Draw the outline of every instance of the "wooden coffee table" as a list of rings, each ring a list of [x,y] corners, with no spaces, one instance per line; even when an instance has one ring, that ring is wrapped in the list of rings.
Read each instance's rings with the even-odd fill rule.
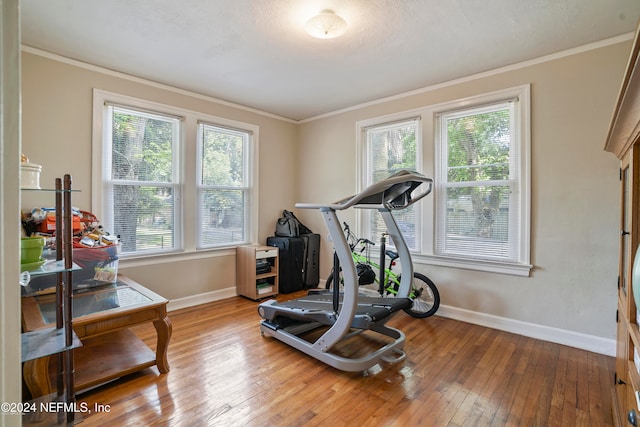
[[[76,390],[80,391],[149,367],[156,365],[160,373],[167,373],[169,369],[167,350],[172,331],[172,326],[166,312],[167,300],[132,280],[119,275],[117,283],[94,288],[75,290],[73,297],[73,329],[82,343],[82,347],[74,349],[75,377]],[[22,297],[22,313],[23,333],[52,326],[55,322],[55,294]],[[33,398],[48,395],[54,391],[51,384],[55,374],[56,357],[45,357],[24,362],[23,375],[26,384]],[[157,335],[155,353],[127,328],[147,322],[153,322]]]

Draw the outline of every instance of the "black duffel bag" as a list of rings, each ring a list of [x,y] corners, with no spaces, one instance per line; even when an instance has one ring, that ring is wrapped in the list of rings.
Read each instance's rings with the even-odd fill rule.
[[[275,232],[275,236],[284,237],[297,237],[301,234],[311,234],[312,232],[309,228],[302,224],[293,213],[287,210],[283,210],[283,216],[277,220]]]

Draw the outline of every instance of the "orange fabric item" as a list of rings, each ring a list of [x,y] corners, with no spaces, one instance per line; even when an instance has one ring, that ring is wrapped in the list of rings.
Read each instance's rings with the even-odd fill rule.
[[[55,214],[51,213],[48,213],[44,220],[40,223],[39,227],[39,231],[45,233],[52,233],[56,231],[56,227]],[[72,227],[73,233],[79,232],[83,229],[83,225],[79,216],[74,215],[72,219]]]

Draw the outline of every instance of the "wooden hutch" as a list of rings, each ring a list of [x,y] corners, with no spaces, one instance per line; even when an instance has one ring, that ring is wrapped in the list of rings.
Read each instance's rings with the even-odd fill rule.
[[[614,424],[620,426],[638,424],[640,416],[640,336],[638,306],[636,302],[640,296],[640,280],[633,281],[633,265],[640,239],[640,66],[638,56],[640,49],[639,33],[637,30],[631,53],[611,122],[604,150],[614,153],[621,161],[620,177],[621,187],[620,231],[617,321],[617,342],[615,372],[613,391],[613,410]],[[634,292],[638,295],[634,299]]]

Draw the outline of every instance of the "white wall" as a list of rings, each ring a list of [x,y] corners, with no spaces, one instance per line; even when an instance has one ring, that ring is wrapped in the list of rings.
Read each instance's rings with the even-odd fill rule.
[[[613,344],[615,333],[616,288],[619,224],[618,159],[603,150],[607,130],[632,42],[627,41],[608,46],[556,56],[418,92],[357,108],[300,125],[300,163],[304,165],[299,174],[300,186],[296,201],[313,202],[335,201],[356,192],[356,169],[355,130],[357,121],[409,110],[526,84],[531,84],[532,245],[531,251],[534,268],[530,278],[418,264],[416,270],[425,273],[435,281],[441,292],[444,314],[469,318],[480,317],[499,323],[505,319],[513,325],[539,325],[541,330],[582,334],[603,338],[606,345]],[[304,210],[299,217],[313,229],[325,231],[320,214]],[[331,247],[324,244],[321,264],[323,278],[329,274]],[[347,212],[346,218],[351,220],[353,213]]]

